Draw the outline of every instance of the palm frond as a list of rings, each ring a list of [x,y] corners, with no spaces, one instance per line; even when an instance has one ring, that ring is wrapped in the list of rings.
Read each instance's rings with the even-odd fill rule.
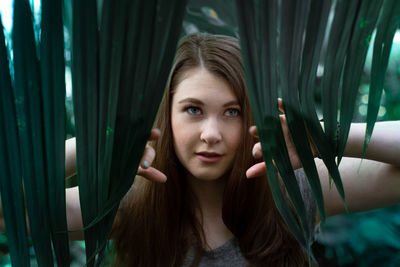
[[[9,158],[14,161],[9,166],[2,182],[2,191],[8,188],[9,192],[2,193],[3,208],[5,212],[5,221],[9,224],[18,217],[19,222],[14,221],[15,227],[11,226],[6,229],[11,237],[10,242],[12,261],[22,263],[16,265],[27,265],[29,255],[25,222],[24,195],[26,200],[26,207],[31,235],[37,258],[38,264],[48,266],[53,266],[53,246],[55,251],[58,265],[65,266],[69,264],[69,252],[66,222],[65,201],[64,161],[65,123],[65,96],[63,38],[63,30],[61,16],[61,1],[43,1],[42,20],[42,32],[40,48],[41,61],[38,60],[36,43],[33,28],[32,16],[28,0],[17,0],[14,4],[13,49],[14,79],[14,93],[9,73],[3,37],[2,66],[1,74],[3,78],[4,90],[2,101],[6,101],[4,114],[9,114],[10,118],[5,119],[4,124],[10,128],[5,132],[5,139],[1,141],[8,140]],[[14,199],[15,204],[10,204],[10,193],[15,194]],[[18,130],[13,134],[13,119]],[[10,207],[15,209],[15,213],[8,211]]]
[[[13,42],[15,81],[15,95],[17,118],[19,125],[18,129],[21,157],[21,165],[25,195],[27,200],[26,204],[29,220],[30,231],[37,258],[39,265],[48,266],[53,266],[53,262],[51,242],[51,230],[50,225],[47,219],[49,212],[49,206],[48,202],[45,167],[45,157],[43,133],[43,123],[42,114],[43,110],[41,96],[41,84],[39,68],[39,64],[36,53],[36,47],[33,29],[32,16],[28,2],[24,0],[15,0],[14,7]]]
[[[339,93],[341,89],[340,84],[346,55],[355,18],[359,9],[359,1],[337,1],[333,20],[330,31],[328,46],[324,63],[324,74],[322,78],[322,90],[323,115],[325,135],[319,123],[314,120],[312,122],[308,119],[308,125],[312,139],[317,148],[319,154],[327,167],[331,177],[335,184],[341,198],[345,201],[344,191],[342,181],[335,162],[335,157],[337,153],[337,142],[338,144],[337,127],[338,101]],[[302,99],[313,99],[313,90],[315,83],[313,82],[309,84],[309,93]],[[306,100],[303,105],[304,110],[308,110],[310,114],[315,111],[315,105],[307,105]],[[346,210],[347,205],[344,203]]]
[[[278,87],[277,44],[278,36],[277,27],[278,23],[276,11],[278,7],[278,1],[236,1],[238,15],[240,39],[246,79],[256,124],[261,141],[264,159],[267,167],[267,175],[275,202],[283,218],[300,244],[307,250],[309,250],[309,243],[301,230],[281,189],[279,180],[272,160],[275,159],[282,178],[285,180],[285,185],[291,186],[290,190],[292,194],[289,194],[293,202],[299,203],[295,206],[302,214],[306,213],[300,193],[299,188],[295,182],[295,178],[287,152],[280,123],[279,112],[277,108]],[[304,216],[301,221],[306,224],[307,217]]]
[[[348,136],[361,76],[370,40],[379,15],[381,14],[377,35],[374,71],[372,86],[381,89],[392,40],[399,23],[399,12],[393,1],[323,1],[312,0],[302,1],[236,1],[239,20],[239,30],[247,85],[267,167],[267,174],[276,204],[282,216],[294,235],[303,247],[308,251],[310,233],[304,207],[302,201],[298,186],[295,182],[278,117],[278,112],[275,108],[279,90],[281,90],[289,131],[306,174],[322,219],[326,218],[321,186],[312,154],[309,145],[309,135],[332,178],[341,197],[345,200],[343,185],[335,158],[340,162]],[[323,66],[322,86],[324,130],[319,122],[314,97],[318,77],[317,70]],[[275,180],[274,166],[271,161],[274,161],[300,224],[291,219],[291,212],[286,200],[281,195],[280,183]],[[369,122],[366,144],[376,118],[377,109],[379,105],[381,90],[370,99],[372,108]],[[336,135],[337,131],[338,111],[340,111],[340,136]],[[321,58],[324,41],[327,45],[325,56]],[[332,14],[332,23],[328,23],[328,18]]]
[[[348,136],[366,55],[373,32],[376,28],[364,154],[373,130],[384,85],[384,79],[394,35],[400,23],[400,2],[395,0],[279,1],[236,0],[240,38],[247,85],[267,168],[267,176],[276,205],[288,227],[304,249],[309,252],[312,231],[290,161],[283,134],[277,103],[278,96],[282,94],[289,130],[318,206],[321,219],[326,218],[321,187],[311,151],[308,145],[310,136],[326,166],[341,196],[345,200],[343,187],[335,157],[338,153],[340,163]],[[74,106],[76,122],[78,180],[85,237],[88,266],[99,265],[104,255],[104,248],[120,201],[131,186],[158,107],[170,69],[186,6],[186,0],[112,1],[75,0],[71,9],[64,9],[66,13],[73,12],[72,20],[65,18],[67,29],[73,27],[72,64]],[[53,249],[59,266],[68,265],[69,257],[66,223],[64,186],[65,91],[61,0],[43,0],[40,46],[40,57],[37,52],[28,0],[14,0],[13,54],[15,85],[11,80],[3,31],[0,36],[0,193],[13,264],[17,266],[29,265],[29,259],[24,204],[26,204],[32,238],[39,266],[53,266]],[[313,97],[317,86],[317,69],[323,64],[322,89],[324,130],[319,122]],[[218,30],[235,35],[236,28],[222,27]],[[340,135],[336,137],[338,112],[340,111]],[[327,46],[325,55],[321,56],[325,40]],[[333,19],[332,23],[327,22],[330,14]]]
[[[86,227],[94,219],[98,211],[96,200],[92,202],[93,196],[97,196],[97,164],[98,114],[99,110],[98,105],[98,36],[96,0],[92,0],[78,1],[73,1],[73,14],[72,61],[72,76],[74,109],[76,130],[76,144],[78,179],[80,201],[83,223]],[[85,231],[85,238],[86,256],[89,261],[96,250],[96,233],[89,229]],[[94,263],[88,263],[90,267]]]
[[[349,132],[354,112],[354,107],[358,92],[358,87],[360,83],[362,73],[368,49],[372,35],[374,29],[382,6],[383,0],[376,1],[374,0],[363,0],[360,5],[356,20],[353,27],[350,43],[346,57],[346,61],[343,71],[343,84],[341,92],[340,125],[340,129],[338,147],[338,161],[339,163],[343,155]]]
[[[22,185],[21,160],[19,151],[18,128],[16,110],[14,102],[14,95],[9,68],[9,63],[2,24],[0,18],[0,190],[2,206],[2,210],[8,235],[8,240],[12,264],[16,266],[29,266],[29,247],[25,219],[25,214],[24,199]]]
[[[383,3],[383,7],[379,19],[374,43],[373,58],[371,73],[371,80],[369,94],[366,135],[364,143],[363,154],[365,157],[366,150],[370,140],[375,123],[377,119],[380,103],[385,81],[385,75],[387,68],[391,49],[395,32],[400,25],[400,1],[387,0]]]
[[[280,25],[280,58],[279,62],[280,66],[279,76],[281,81],[283,104],[289,129],[297,151],[307,175],[311,181],[318,181],[318,175],[313,158],[312,152],[308,142],[307,132],[301,117],[301,107],[299,101],[298,93],[301,57],[303,48],[303,38],[310,6],[310,1],[300,3],[295,1],[289,1],[281,6],[282,11]],[[282,174],[282,179],[285,184],[289,196],[298,215],[308,241],[311,237],[311,233],[314,229],[309,229],[307,219],[307,215],[300,191],[295,179],[292,177],[285,178],[286,175]],[[315,188],[316,192],[321,192],[318,199],[323,202],[321,186],[318,183],[319,187]],[[292,169],[290,161],[286,168]],[[299,207],[298,201],[304,206]],[[286,182],[288,179],[291,183]],[[277,165],[279,170],[279,163]]]
[[[122,1],[116,2],[105,0],[103,4],[100,31],[97,31],[97,21],[94,1],[76,1],[74,7],[74,22],[73,37],[73,68],[74,100],[77,135],[78,182],[80,190],[82,212],[85,228],[86,253],[90,265],[99,263],[120,201],[129,189],[132,183],[145,145],[153,123],[169,72],[181,27],[186,1],[176,0],[172,3],[165,1]],[[92,10],[89,15],[83,10]]]
[[[348,48],[353,26],[354,25],[360,1],[356,0],[357,1],[337,1],[330,32],[328,45],[324,62],[324,74],[322,78],[322,99],[324,126],[325,133],[330,143],[324,145],[331,149],[331,151],[336,151],[337,145],[337,138],[338,107],[339,91],[343,67],[345,60],[346,53]]]
[[[304,43],[304,47],[302,56],[301,69],[298,88],[299,88],[299,99],[302,106],[296,108],[297,112],[301,112],[304,118],[308,119],[302,123],[298,125],[306,135],[302,137],[303,142],[297,141],[298,152],[303,166],[316,201],[321,221],[325,221],[325,209],[320,180],[315,166],[314,161],[309,161],[312,157],[309,153],[307,145],[305,149],[299,146],[308,143],[307,131],[304,126],[310,129],[310,125],[316,127],[319,131],[313,131],[313,138],[319,140],[325,140],[315,109],[314,92],[314,87],[317,69],[326,28],[331,5],[331,1],[316,1],[312,0],[310,6],[310,15],[307,24],[306,35]],[[334,159],[332,152],[331,162],[334,167]],[[295,87],[293,87],[292,95],[296,95]],[[307,154],[300,154],[302,151],[307,151]],[[292,135],[294,135],[294,129],[292,129]],[[296,105],[295,100],[293,105]]]
[[[46,167],[48,180],[49,217],[50,221],[52,240],[57,261],[59,266],[69,266],[69,247],[67,229],[65,192],[65,125],[65,79],[64,46],[62,14],[62,2],[59,0],[42,0],[42,18],[40,50],[40,62],[42,94],[44,139],[45,143]]]

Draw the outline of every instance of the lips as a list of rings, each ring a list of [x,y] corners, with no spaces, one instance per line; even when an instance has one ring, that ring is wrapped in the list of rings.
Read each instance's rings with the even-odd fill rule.
[[[200,161],[208,163],[218,162],[222,157],[222,155],[218,153],[212,152],[203,151],[195,154]]]

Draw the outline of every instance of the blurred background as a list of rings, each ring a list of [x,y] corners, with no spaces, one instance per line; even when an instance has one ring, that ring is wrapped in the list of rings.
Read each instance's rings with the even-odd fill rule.
[[[400,266],[400,204],[390,207],[366,212],[334,216],[327,219],[320,227],[316,243],[314,247],[320,260],[321,266]],[[238,37],[238,29],[234,1],[228,0],[190,0],[186,10],[186,14],[182,27],[182,35],[193,33],[198,31],[235,36]],[[400,120],[400,30],[395,35],[385,81],[385,85],[378,116],[378,121],[393,120]],[[71,23],[72,5],[70,0],[64,0],[64,21],[65,25],[64,34],[65,39],[66,81],[66,104],[67,115],[66,119],[67,131],[67,138],[75,137],[70,67],[71,63]],[[369,87],[373,40],[372,39],[364,68],[364,72],[360,88],[357,108],[353,121],[362,122],[366,119]],[[12,0],[1,0],[0,5],[0,11],[8,47],[11,48],[12,12]],[[84,242],[71,242],[71,257],[73,261],[72,266],[83,266],[85,262]],[[11,266],[8,253],[7,238],[5,234],[0,233],[0,266]],[[40,39],[40,0],[30,0],[34,15],[36,39]],[[315,91],[315,98],[317,103],[322,103],[317,81],[317,87]],[[323,61],[317,73],[323,75]],[[34,252],[32,248],[31,255],[34,260]],[[10,49],[10,58],[14,55]],[[32,267],[37,263],[32,260]]]

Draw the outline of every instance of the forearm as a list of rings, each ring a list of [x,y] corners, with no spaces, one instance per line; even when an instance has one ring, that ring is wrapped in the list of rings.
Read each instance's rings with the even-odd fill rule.
[[[397,166],[400,166],[400,121],[390,121],[386,122],[376,122],[373,133],[371,137],[369,145],[366,152],[365,158],[368,159],[386,163]],[[362,157],[366,125],[365,123],[353,123],[351,126],[348,141],[344,153],[344,157],[354,157],[358,158]]]
[[[77,187],[73,187],[75,188],[70,188],[66,190],[66,206],[67,220],[68,230],[73,231],[69,233],[69,239],[72,240],[81,240],[84,238],[83,233],[83,231],[78,231],[76,230],[81,230],[83,226],[80,206],[79,193],[79,188]]]
[[[65,177],[68,178],[73,176],[77,173],[76,160],[76,138],[72,138],[65,141]]]

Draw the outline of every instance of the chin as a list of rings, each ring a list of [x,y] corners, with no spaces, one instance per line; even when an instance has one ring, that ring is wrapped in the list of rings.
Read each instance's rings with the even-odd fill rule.
[[[227,176],[228,173],[226,172],[224,173],[220,172],[216,172],[214,173],[209,171],[206,171],[202,172],[193,172],[191,173],[194,178],[199,180],[206,181],[215,181],[223,178]]]
[[[221,177],[219,174],[218,176],[216,175],[214,176],[209,174],[206,174],[202,175],[193,175],[194,177],[195,178],[199,180],[208,181],[214,181],[220,179]]]

